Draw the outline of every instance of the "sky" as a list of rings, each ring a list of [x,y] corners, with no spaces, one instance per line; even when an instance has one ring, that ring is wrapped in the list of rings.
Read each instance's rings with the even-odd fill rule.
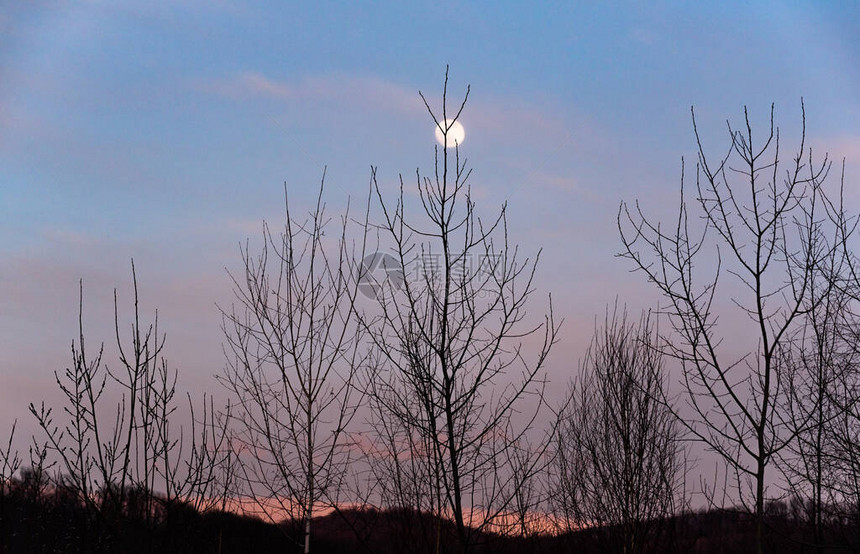
[[[413,184],[416,169],[433,171],[434,126],[417,93],[421,90],[437,108],[447,65],[450,98],[460,100],[468,84],[472,91],[461,121],[467,133],[461,151],[473,169],[472,184],[479,212],[491,214],[507,201],[511,239],[529,253],[543,252],[536,282],[538,308],[551,292],[557,317],[566,319],[548,369],[554,383],[570,380],[591,334],[594,318],[616,299],[636,310],[657,305],[657,293],[617,255],[621,248],[615,220],[619,202],[639,199],[648,214],[668,219],[677,207],[681,158],[696,159],[690,109],[694,105],[706,152],[721,155],[727,147],[725,120],[739,122],[747,105],[754,124],[766,124],[772,102],[787,141],[796,145],[804,99],[809,145],[846,163],[846,199],[860,208],[860,95],[860,9],[848,2],[671,3],[357,2],[267,2],[132,0],[0,2],[0,434],[18,417],[26,434],[34,429],[25,410],[29,402],[58,400],[53,373],[69,366],[71,341],[77,337],[78,280],[83,280],[85,329],[90,343],[113,341],[113,289],[117,289],[123,334],[129,323],[132,258],[135,263],[145,316],[158,311],[160,328],[167,332],[166,355],[187,390],[218,392],[213,376],[224,367],[219,309],[232,303],[230,274],[240,269],[239,244],[258,242],[263,220],[280,220],[285,182],[295,209],[309,209],[325,169],[327,199],[334,210],[367,194],[371,166],[377,167],[380,181],[391,192],[400,175]]]

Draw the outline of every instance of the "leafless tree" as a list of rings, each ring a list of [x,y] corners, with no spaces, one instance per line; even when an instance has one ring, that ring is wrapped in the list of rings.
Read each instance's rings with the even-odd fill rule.
[[[735,477],[739,500],[755,514],[757,551],[762,552],[765,501],[770,467],[775,457],[792,441],[797,430],[787,426],[780,408],[789,384],[779,354],[792,341],[792,330],[811,307],[811,286],[821,259],[829,253],[816,242],[827,222],[822,186],[830,168],[826,157],[817,165],[805,147],[805,110],[799,147],[789,163],[783,161],[778,129],[774,125],[772,107],[769,130],[760,142],[755,141],[747,111],[741,131],[728,124],[729,149],[715,166],[707,157],[693,116],[698,148],[695,197],[691,209],[684,186],[683,164],[678,219],[668,227],[645,218],[639,206],[621,205],[617,221],[624,246],[623,255],[656,286],[667,302],[665,310],[674,333],[663,340],[664,352],[681,362],[688,411],[683,419],[686,429],[725,461]],[[724,328],[718,324],[718,313],[735,327],[745,325],[745,336],[754,339],[755,345],[723,344]],[[698,227],[691,217],[701,217],[702,225]]]
[[[824,434],[827,438],[825,456],[827,463],[822,488],[829,485],[834,505],[841,508],[841,515],[855,530],[860,522],[860,436],[860,311],[857,306],[860,301],[860,263],[852,248],[860,218],[857,214],[848,214],[841,193],[838,202],[828,204],[829,221],[835,224],[838,230],[836,238],[840,256],[835,262],[830,262],[830,284],[832,297],[819,312],[819,318],[812,320],[811,325],[816,328],[814,344],[824,343],[823,374],[829,379],[825,404],[835,416],[826,422]],[[842,160],[840,193],[844,192],[846,164]],[[860,542],[856,532],[848,540],[850,546],[856,549]],[[833,322],[828,326],[827,315]],[[827,340],[818,340],[821,335]]]
[[[264,224],[262,253],[254,257],[247,246],[242,249],[243,274],[232,277],[238,307],[224,313],[224,330],[227,340],[228,367],[222,380],[235,397],[239,445],[248,452],[241,465],[249,493],[270,518],[288,516],[301,523],[304,529],[304,552],[310,552],[311,520],[319,509],[338,506],[352,446],[347,430],[362,397],[356,386],[356,375],[362,364],[361,329],[355,317],[359,267],[353,262],[363,256],[365,222],[357,222],[362,231],[360,239],[351,243],[348,233],[351,225],[349,206],[336,224],[331,225],[323,199],[324,176],[313,208],[306,216],[294,217],[285,189],[285,222],[282,232],[275,234]],[[334,228],[338,231],[332,238],[326,233]]]
[[[115,327],[119,361],[118,368],[112,369],[103,364],[103,344],[94,358],[88,357],[83,326],[83,282],[80,286],[79,315],[79,341],[72,343],[72,365],[62,373],[55,372],[55,380],[67,400],[58,418],[53,407],[30,405],[30,410],[44,433],[46,444],[42,457],[54,456],[48,463],[59,465],[56,485],[72,493],[99,518],[98,524],[118,534],[124,511],[133,507],[145,521],[152,522],[161,510],[168,525],[173,504],[191,502],[198,510],[217,503],[217,469],[229,452],[225,447],[226,428],[224,421],[218,421],[211,398],[204,397],[202,413],[196,411],[189,395],[190,424],[176,428],[176,372],[169,369],[163,354],[165,335],[159,334],[157,313],[153,324],[143,328],[140,319],[136,273],[132,262],[134,312],[129,345],[124,345],[121,337],[117,294],[114,290]],[[87,544],[88,537],[82,537],[83,545]]]
[[[857,325],[851,312],[852,299],[845,286],[849,280],[851,261],[850,253],[841,237],[844,225],[837,225],[833,237],[814,236],[814,245],[821,254],[817,255],[818,267],[810,282],[807,309],[793,335],[780,350],[780,362],[788,382],[784,410],[788,427],[795,438],[778,457],[777,466],[782,474],[789,493],[803,503],[805,516],[812,531],[812,544],[820,550],[824,546],[825,518],[842,500],[844,462],[852,457],[839,455],[846,452],[842,444],[851,425],[851,414],[858,399],[856,384],[860,351],[853,346],[856,342],[850,335]],[[842,214],[841,207],[833,205],[831,214]]]
[[[0,449],[0,552],[6,552],[6,520],[5,515],[6,501],[12,480],[15,475],[21,466],[21,459],[17,450],[13,450],[12,447],[17,425],[17,419],[13,423],[5,449]]]
[[[826,462],[820,487],[825,493],[825,499],[831,499],[830,512],[836,511],[854,532],[845,538],[851,548],[856,549],[860,546],[860,536],[856,533],[860,522],[860,405],[860,387],[856,365],[847,376],[843,376],[836,393],[839,406],[836,417],[828,425],[825,436],[829,439],[823,457]],[[820,511],[826,513],[827,504],[821,504]],[[810,516],[820,515],[816,511],[810,510]],[[820,526],[827,526],[825,520]]]
[[[408,273],[405,279],[379,279],[375,295],[378,302],[364,313],[362,320],[369,332],[375,356],[369,381],[371,421],[376,432],[374,465],[391,495],[384,499],[397,508],[411,508],[437,516],[437,521],[453,521],[456,543],[467,552],[484,532],[505,524],[517,509],[518,494],[545,464],[546,439],[538,451],[520,451],[514,468],[510,449],[523,448],[544,401],[544,364],[558,332],[551,310],[534,322],[527,311],[539,256],[524,259],[518,248],[509,242],[505,206],[489,222],[478,217],[468,183],[470,173],[449,131],[463,111],[469,92],[454,113],[448,113],[446,74],[440,118],[422,99],[446,142],[436,150],[435,176],[428,178],[417,172],[418,216],[409,215],[401,177],[399,198],[393,204],[386,199],[373,170],[373,180],[382,216],[379,231],[397,266]]]
[[[637,325],[628,321],[626,313],[616,307],[596,331],[582,362],[578,378],[572,382],[568,399],[561,411],[556,442],[554,504],[558,509],[557,519],[570,531],[592,528],[605,545],[604,551],[631,553],[653,551],[659,548],[657,540],[665,522],[683,502],[683,449],[681,445],[681,427],[674,414],[663,401],[668,397],[663,355],[657,348],[657,337],[649,314],[644,315]]]

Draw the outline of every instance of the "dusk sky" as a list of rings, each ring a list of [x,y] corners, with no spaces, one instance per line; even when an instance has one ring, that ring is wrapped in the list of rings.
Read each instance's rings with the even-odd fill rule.
[[[472,92],[461,120],[467,135],[461,149],[473,169],[472,184],[479,212],[489,214],[508,201],[511,239],[530,254],[543,247],[535,306],[542,310],[551,291],[557,315],[566,320],[549,367],[551,380],[565,383],[575,371],[597,314],[617,298],[636,310],[657,305],[657,293],[616,254],[621,249],[615,219],[620,201],[640,199],[646,212],[666,219],[676,210],[682,155],[692,164],[696,153],[689,108],[694,105],[707,152],[719,157],[728,148],[725,119],[739,122],[746,104],[755,123],[766,124],[772,102],[787,145],[796,146],[804,98],[809,145],[846,160],[846,195],[849,207],[860,208],[860,8],[852,3],[652,3],[611,4],[599,8],[587,3],[435,2],[309,3],[208,1],[96,0],[0,2],[0,437],[17,416],[28,433],[34,429],[26,404],[57,397],[52,373],[70,364],[69,346],[76,337],[78,280],[84,281],[84,320],[90,345],[113,340],[112,290],[118,288],[123,331],[128,327],[131,287],[130,259],[135,259],[145,315],[159,309],[160,327],[168,334],[166,355],[186,390],[218,391],[213,377],[224,365],[218,306],[231,305],[229,270],[239,270],[239,243],[259,241],[262,220],[276,224],[282,213],[284,181],[295,209],[308,210],[327,166],[327,198],[334,214],[351,197],[360,203],[367,193],[371,165],[391,193],[400,173],[412,185],[416,169],[433,171],[434,129],[417,91],[438,106],[446,65],[450,66],[449,94],[458,101],[469,84]]]

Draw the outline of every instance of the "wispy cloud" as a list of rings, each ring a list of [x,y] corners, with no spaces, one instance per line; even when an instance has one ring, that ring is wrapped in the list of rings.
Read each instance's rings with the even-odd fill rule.
[[[104,238],[92,234],[66,228],[52,227],[46,227],[42,229],[42,236],[54,246],[82,248],[86,247],[88,248],[97,247],[105,242]]]
[[[248,71],[227,78],[210,80],[196,80],[193,85],[199,91],[238,100],[250,100],[262,98],[283,101],[317,101],[334,102],[350,106],[392,109],[405,113],[416,114],[424,109],[416,91],[375,77],[339,75],[309,77],[293,82],[272,77],[256,71]]]
[[[169,0],[163,1],[141,0],[86,0],[80,3],[81,7],[92,12],[136,18],[142,20],[153,20],[167,22],[179,26],[187,23],[189,16],[198,16],[205,13],[225,14],[231,17],[246,17],[251,11],[247,3],[230,0],[185,0],[177,1]]]
[[[532,186],[539,186],[549,190],[558,191],[565,193],[572,194],[584,195],[590,198],[594,196],[591,192],[583,187],[576,178],[566,175],[561,175],[539,171],[534,171],[529,176],[529,181]]]
[[[847,167],[860,167],[860,136],[843,135],[826,139],[818,140],[813,143],[813,151],[823,156],[824,152],[828,153],[830,159],[839,164],[845,159]]]
[[[296,88],[284,82],[277,81],[255,72],[248,72],[226,80],[216,80],[200,84],[199,88],[204,91],[236,99],[246,99],[260,96],[276,98],[284,100],[299,97]]]
[[[308,77],[294,81],[276,78],[257,71],[247,71],[224,78],[193,81],[193,87],[200,92],[240,101],[267,99],[280,102],[331,103],[350,109],[368,109],[420,118],[427,117],[427,111],[417,89],[378,77],[340,74]],[[548,109],[544,109],[520,98],[500,97],[485,93],[477,97],[473,95],[463,116],[467,129],[481,129],[484,136],[526,142],[542,141],[562,142],[570,136],[569,125]],[[441,113],[441,95],[435,90],[425,91],[424,95],[434,112]],[[452,86],[449,91],[449,110],[455,108],[463,92]]]

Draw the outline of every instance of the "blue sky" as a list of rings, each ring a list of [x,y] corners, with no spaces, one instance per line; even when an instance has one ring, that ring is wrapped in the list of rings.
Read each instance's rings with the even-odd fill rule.
[[[230,303],[230,283],[225,268],[238,269],[238,243],[258,236],[262,219],[278,220],[285,180],[295,204],[307,207],[326,165],[329,202],[335,207],[366,193],[370,166],[377,166],[383,184],[433,167],[433,127],[418,97],[419,90],[438,103],[446,63],[450,66],[450,93],[458,99],[468,83],[473,91],[462,119],[479,209],[489,213],[508,200],[513,239],[530,252],[544,247],[538,290],[553,293],[557,313],[567,320],[551,370],[554,379],[567,380],[589,337],[593,319],[616,295],[637,309],[654,305],[658,297],[621,261],[614,217],[620,201],[640,198],[651,214],[669,216],[677,196],[681,156],[695,157],[689,107],[694,104],[708,150],[719,155],[726,148],[725,119],[738,120],[747,104],[755,122],[765,123],[771,102],[789,143],[795,141],[804,97],[810,144],[847,161],[848,200],[853,203],[860,160],[860,10],[850,3],[590,3],[436,2],[310,3],[206,1],[90,1],[0,3],[0,430],[30,402],[52,394],[52,370],[65,368],[75,333],[78,279],[84,278],[86,323],[94,339],[110,341],[113,287],[127,300],[130,282],[129,259],[135,259],[146,309],[157,308],[168,336],[168,356],[190,387],[216,388],[210,377],[223,366],[217,305]]]

